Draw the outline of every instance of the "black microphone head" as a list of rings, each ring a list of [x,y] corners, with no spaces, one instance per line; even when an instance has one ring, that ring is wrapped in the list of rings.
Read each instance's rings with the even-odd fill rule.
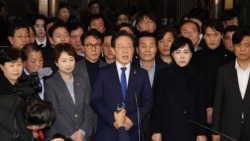
[[[118,103],[116,111],[118,113],[124,109],[125,109],[125,103],[123,102],[119,102],[121,103]]]
[[[42,68],[37,71],[38,75],[38,76],[40,79],[46,76],[50,76],[52,73],[53,72],[51,68],[49,67],[44,67],[46,68]]]

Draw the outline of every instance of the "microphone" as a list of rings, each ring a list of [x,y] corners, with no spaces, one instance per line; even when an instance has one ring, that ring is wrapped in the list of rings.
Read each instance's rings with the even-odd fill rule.
[[[188,121],[191,123],[197,125],[208,130],[213,132],[226,138],[232,141],[238,141],[222,133],[217,131],[210,128],[195,121],[191,120]]]
[[[137,112],[137,116],[138,120],[137,119],[138,127],[138,135],[139,133],[138,137],[139,135],[139,140],[137,141],[141,141],[141,132],[140,119],[140,113],[139,108],[138,104],[139,106],[138,101],[136,89],[135,87],[133,91],[134,93],[135,99]],[[143,135],[143,132],[142,133]]]
[[[49,67],[44,67],[46,68],[42,68],[37,71],[39,79],[41,79],[46,76],[50,76],[52,73],[53,72],[51,68]]]
[[[116,111],[118,113],[124,109],[125,109],[125,103],[123,102],[119,102],[121,103],[118,103]]]

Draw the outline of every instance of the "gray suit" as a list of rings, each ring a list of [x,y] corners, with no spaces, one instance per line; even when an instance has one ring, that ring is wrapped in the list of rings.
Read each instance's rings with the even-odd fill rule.
[[[55,109],[56,113],[56,119],[52,126],[49,130],[46,131],[46,137],[49,138],[54,134],[56,133],[60,133],[66,136],[70,136],[74,134],[73,133],[79,129],[81,129],[86,132],[86,136],[87,138],[92,134],[93,114],[93,113],[89,104],[90,98],[90,88],[88,85],[88,81],[87,79],[83,79],[83,77],[79,77],[79,75],[73,73],[74,82],[73,82],[75,101],[75,105],[72,98],[66,85],[59,72],[56,72],[54,75],[45,82],[45,100],[51,101]]]
[[[80,75],[82,77],[86,79],[87,83],[87,87],[91,90],[91,86],[89,77],[86,64],[86,60],[84,57],[83,59],[77,62],[76,63],[75,70],[74,68],[74,73],[76,73]],[[97,118],[98,118],[96,114],[93,111],[94,116],[93,114],[93,121],[94,131],[96,131],[97,123]],[[107,63],[103,62],[105,61],[100,60],[99,65],[100,68],[107,65]]]
[[[76,63],[75,67],[74,72],[82,76],[83,77],[88,79],[88,83],[90,87],[90,85],[89,78],[87,70],[86,61],[86,60],[84,57],[83,59],[77,62]],[[100,68],[106,66],[107,64],[107,63],[101,60],[100,59],[99,66]]]

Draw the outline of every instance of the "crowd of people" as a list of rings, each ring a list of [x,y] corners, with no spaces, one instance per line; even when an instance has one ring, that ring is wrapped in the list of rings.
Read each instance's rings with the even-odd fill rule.
[[[39,14],[29,23],[20,20],[7,25],[4,12],[8,7],[0,2],[0,33],[0,46],[8,46],[1,49],[0,54],[0,100],[7,96],[22,97],[20,117],[24,124],[18,124],[16,130],[25,128],[24,132],[31,141],[35,139],[57,141],[65,140],[84,141],[206,141],[225,141],[231,139],[242,141],[250,141],[250,135],[246,133],[250,128],[250,85],[249,81],[250,67],[250,29],[241,27],[238,14],[234,9],[225,10],[219,19],[210,19],[207,10],[199,7],[192,9],[177,26],[157,24],[157,20],[151,10],[141,10],[136,13],[136,18],[132,20],[130,15],[126,11],[118,12],[115,23],[115,27],[109,27],[109,20],[101,13],[99,1],[91,1],[88,6],[90,15],[81,21],[70,14],[70,7],[66,4],[59,4],[58,13],[56,17],[49,18]],[[8,112],[6,104],[0,103],[2,111]],[[0,137],[5,136],[6,130]]]

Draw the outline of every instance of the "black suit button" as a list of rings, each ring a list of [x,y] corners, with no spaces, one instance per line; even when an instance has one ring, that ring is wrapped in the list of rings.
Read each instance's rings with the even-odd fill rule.
[[[184,110],[183,114],[187,114],[186,110],[185,112]]]

